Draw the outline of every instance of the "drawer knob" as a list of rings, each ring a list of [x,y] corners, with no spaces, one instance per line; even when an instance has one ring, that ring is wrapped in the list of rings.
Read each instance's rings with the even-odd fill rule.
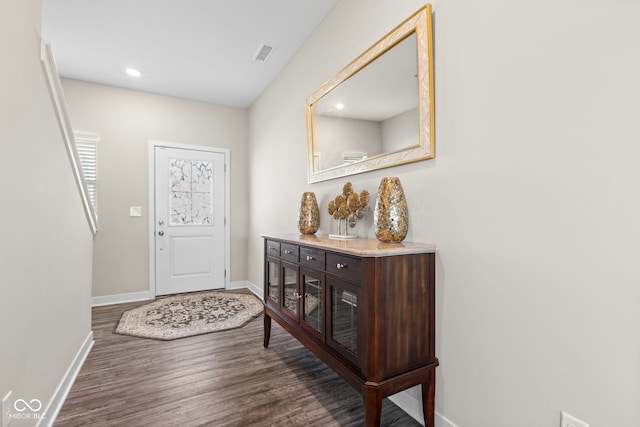
[[[336,266],[337,269],[340,269],[347,268],[347,264],[345,263],[337,263]]]
[[[306,260],[310,261],[315,260],[315,257],[313,256],[307,255],[306,258]]]
[[[294,253],[290,250],[285,250],[285,254],[291,254]]]

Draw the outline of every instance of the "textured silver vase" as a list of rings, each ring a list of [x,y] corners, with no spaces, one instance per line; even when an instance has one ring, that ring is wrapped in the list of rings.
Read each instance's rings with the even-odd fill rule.
[[[298,217],[298,227],[301,234],[308,235],[316,233],[319,227],[319,210],[316,198],[314,192],[306,192],[302,194]]]
[[[387,243],[395,243],[400,242],[405,239],[408,231],[408,210],[405,195],[401,184],[399,178],[395,177],[387,177],[382,179],[377,194],[374,212],[374,229],[376,237],[382,242]]]

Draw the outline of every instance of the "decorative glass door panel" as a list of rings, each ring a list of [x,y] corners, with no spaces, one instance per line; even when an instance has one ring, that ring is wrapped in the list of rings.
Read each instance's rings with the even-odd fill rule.
[[[267,297],[277,304],[278,304],[280,300],[279,293],[279,263],[276,261],[268,260],[267,265]]]
[[[324,305],[323,300],[324,296],[323,287],[323,275],[313,272],[301,271],[303,300],[302,319],[303,323],[310,327],[313,332],[317,332],[321,338],[323,330]]]
[[[331,326],[330,335],[333,342],[338,344],[340,348],[346,349],[351,357],[357,356],[358,347],[357,343],[358,331],[358,290],[348,285],[334,282],[331,287]]]
[[[198,225],[213,224],[214,217],[213,210],[213,163],[206,161],[170,158],[169,162],[170,174],[169,202],[170,206],[170,225]]]
[[[283,288],[283,309],[289,312],[288,314],[296,320],[299,318],[299,302],[301,298],[298,288],[298,267],[295,265],[282,262]]]

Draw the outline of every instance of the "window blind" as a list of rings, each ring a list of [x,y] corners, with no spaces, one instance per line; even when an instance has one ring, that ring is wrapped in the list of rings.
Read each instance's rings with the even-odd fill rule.
[[[97,145],[99,139],[98,135],[76,132],[74,132],[74,136],[77,150],[80,160],[86,185],[89,193],[89,197],[95,213],[98,214],[97,185],[98,181],[97,168]]]

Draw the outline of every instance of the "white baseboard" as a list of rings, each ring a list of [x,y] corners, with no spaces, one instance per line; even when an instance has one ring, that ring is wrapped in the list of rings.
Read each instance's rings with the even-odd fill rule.
[[[436,412],[435,415],[435,427],[457,427],[454,423],[443,416]]]
[[[92,306],[94,307],[115,304],[141,301],[154,300],[155,296],[149,291],[142,291],[138,292],[94,297],[92,297]],[[263,298],[263,293],[262,288],[258,287],[249,281],[245,280],[241,281],[231,281],[226,289],[229,290],[247,288],[261,299]]]
[[[52,427],[57,416],[64,403],[69,392],[94,343],[92,330],[90,332],[76,355],[55,392],[49,404],[43,413],[43,416],[37,424],[36,427]]]
[[[424,419],[422,411],[422,405],[420,400],[420,396],[416,396],[417,391],[413,388],[412,388],[396,394],[389,397],[389,401],[390,400],[417,421],[424,425]]]
[[[237,281],[231,282],[227,288],[229,290],[245,288],[249,289],[253,293],[261,299],[263,299],[263,289],[257,286],[251,282],[247,280]]]
[[[421,396],[417,393],[420,393],[417,387],[395,394],[389,398],[391,401],[417,421],[423,425],[424,425],[424,420],[421,401]],[[436,411],[434,419],[435,427],[458,427]]]
[[[140,301],[151,300],[155,299],[155,297],[150,291],[141,291],[139,292],[135,292],[123,294],[110,295],[104,296],[92,297],[92,304],[94,307],[99,306],[115,304]]]

